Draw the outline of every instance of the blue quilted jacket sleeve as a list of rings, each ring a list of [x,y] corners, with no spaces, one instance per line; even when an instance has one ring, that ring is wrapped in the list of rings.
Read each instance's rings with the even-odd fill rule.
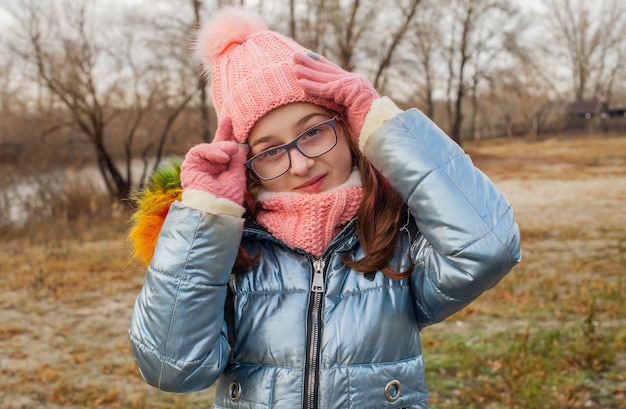
[[[179,202],[174,202],[161,230],[156,249],[146,275],[144,286],[137,299],[132,313],[130,331],[131,347],[143,377],[149,384],[167,391],[183,392],[203,389],[209,386],[220,376],[228,362],[230,350],[224,318],[224,309],[228,282],[237,253],[243,229],[243,219],[237,217],[211,214],[188,207]]]
[[[474,166],[468,155],[427,117],[415,108],[387,120],[370,135],[364,147],[364,154],[386,178],[408,205],[421,232],[410,251],[416,268],[412,277],[416,309],[421,313],[420,324],[424,326],[440,321],[461,309],[499,281],[521,260],[519,228],[515,222],[510,204],[486,175]]]

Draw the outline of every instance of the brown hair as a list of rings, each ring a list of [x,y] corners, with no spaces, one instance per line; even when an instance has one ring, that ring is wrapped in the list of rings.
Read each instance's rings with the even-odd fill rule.
[[[402,279],[410,274],[410,268],[404,271],[398,272],[390,268],[389,263],[396,250],[396,242],[401,226],[403,216],[406,212],[406,204],[385,179],[357,149],[356,160],[363,185],[363,199],[357,213],[356,232],[366,256],[358,260],[349,260],[346,256],[343,261],[347,266],[357,271],[370,272],[380,271],[386,276],[393,279]]]
[[[348,137],[351,155],[353,163],[358,169],[363,187],[363,199],[357,212],[356,232],[365,254],[364,258],[353,260],[346,256],[343,261],[350,268],[365,273],[380,271],[386,276],[393,279],[403,279],[410,274],[411,268],[398,272],[389,267],[389,263],[394,255],[396,248],[395,244],[400,230],[403,216],[406,212],[406,205],[385,179],[373,166],[360,151],[352,138]],[[248,172],[248,190],[245,196],[245,205],[248,217],[255,218],[257,206],[253,198],[261,187],[259,180]],[[259,255],[252,257],[240,247],[239,254],[235,264],[234,271],[239,272],[243,271],[257,263]],[[343,129],[344,135],[349,136],[349,130],[343,121],[339,117],[337,122]]]

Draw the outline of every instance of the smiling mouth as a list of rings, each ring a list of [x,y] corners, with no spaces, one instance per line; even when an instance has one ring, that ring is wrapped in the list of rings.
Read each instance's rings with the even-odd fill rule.
[[[310,190],[311,191],[317,191],[320,187],[326,176],[327,175],[322,175],[310,179],[308,180],[304,183],[296,187],[295,190],[305,191],[306,192]]]

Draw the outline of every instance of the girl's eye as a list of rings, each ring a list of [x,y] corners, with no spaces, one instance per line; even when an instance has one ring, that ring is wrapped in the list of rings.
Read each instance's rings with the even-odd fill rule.
[[[265,160],[267,160],[275,158],[280,155],[282,150],[284,149],[269,149],[262,153],[262,155],[258,158]]]
[[[303,136],[303,139],[307,139],[313,138],[318,135],[321,131],[321,129],[317,127],[315,128],[313,128],[306,131]]]
[[[277,155],[278,153],[278,149],[270,149],[265,152],[264,152],[263,156],[267,157],[271,157]]]

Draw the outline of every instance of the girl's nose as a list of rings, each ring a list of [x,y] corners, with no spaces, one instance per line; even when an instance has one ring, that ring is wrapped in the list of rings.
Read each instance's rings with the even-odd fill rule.
[[[298,149],[294,148],[289,151],[290,160],[291,162],[290,173],[294,175],[306,175],[310,169],[315,163],[315,159],[309,158],[303,155]]]

